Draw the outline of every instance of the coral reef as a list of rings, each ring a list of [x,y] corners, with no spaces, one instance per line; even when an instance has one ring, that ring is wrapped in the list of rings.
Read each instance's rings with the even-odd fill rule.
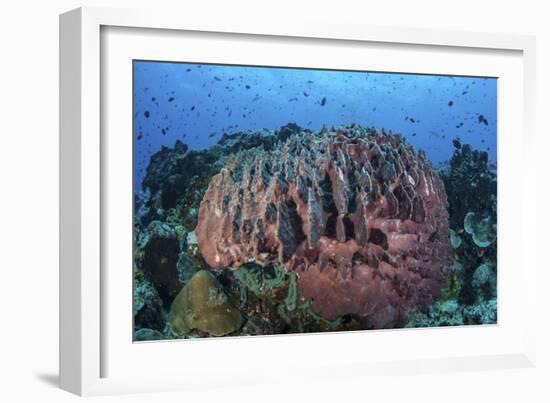
[[[415,312],[405,326],[409,328],[428,327],[455,326],[464,325],[464,318],[460,304],[455,299],[450,299],[448,300],[438,301],[432,305],[424,312]]]
[[[483,153],[460,143],[449,165],[435,173],[421,151],[417,153],[398,135],[353,125],[314,133],[292,123],[273,131],[264,130],[225,134],[217,144],[205,150],[190,150],[182,143],[160,149],[151,159],[144,182],[145,191],[135,195],[134,247],[134,341],[226,335],[254,335],[353,330],[389,327],[443,326],[496,323],[496,242],[493,231],[496,224],[496,178]],[[208,301],[228,306],[229,312],[208,305]],[[214,213],[202,220],[206,206]],[[202,292],[189,292],[198,287]]]
[[[280,267],[276,267],[265,269],[258,265],[252,263],[243,266],[236,270],[234,274],[235,278],[245,287],[249,289],[257,296],[265,295],[284,281],[284,272]]]
[[[462,243],[462,238],[452,229],[450,229],[450,239],[451,245],[453,249],[456,249],[460,247]]]
[[[464,324],[470,325],[475,324],[493,324],[497,323],[497,302],[495,298],[472,305],[464,307],[463,312],[464,320]]]
[[[133,304],[134,326],[136,328],[150,328],[160,330],[164,328],[164,320],[161,307],[162,307],[162,301],[156,289],[150,281],[140,271],[134,270]]]
[[[497,319],[496,285],[497,281],[496,272],[496,175],[493,168],[488,164],[487,155],[484,151],[473,150],[467,143],[463,145],[456,138],[452,143],[456,146],[449,166],[440,172],[445,184],[449,202],[450,222],[450,237],[453,250],[453,265],[449,276],[443,284],[441,298],[425,312],[417,312],[406,325],[410,327],[486,324],[495,324]],[[457,308],[449,310],[450,306]]]
[[[438,295],[448,267],[451,248],[449,242],[447,203],[443,184],[422,152],[416,153],[401,136],[353,125],[332,130],[293,133],[275,149],[269,152],[259,148],[242,151],[227,159],[226,164],[211,180],[200,206],[198,223],[195,230],[200,250],[207,264],[215,269],[237,268],[248,262],[255,262],[263,266],[279,264],[297,275],[299,294],[302,301],[311,300],[313,311],[330,321],[347,314],[359,315],[364,326],[377,328],[403,325],[413,311],[427,307]]]
[[[157,330],[146,328],[139,328],[134,334],[134,341],[143,341],[158,340],[162,340],[166,338],[164,334]]]
[[[241,321],[241,314],[229,299],[222,287],[215,277],[207,271],[198,271],[176,297],[172,304],[169,317],[171,330],[178,335],[184,335],[194,329],[202,331],[214,336],[221,336],[232,333],[240,327]]]
[[[446,188],[449,205],[450,227],[454,229],[462,228],[466,214],[470,212],[476,212],[486,217],[490,215],[496,218],[496,193],[497,189],[496,174],[489,165],[488,156],[485,151],[475,150],[468,144],[461,144],[459,140],[455,140],[455,150],[450,161],[449,168],[441,172]],[[496,220],[491,221],[496,224]]]
[[[486,297],[490,299],[491,298],[496,296],[496,265],[489,263],[481,263],[475,270],[472,276],[471,286],[477,293],[480,298],[485,299]]]
[[[143,235],[138,241],[140,250],[143,250],[142,270],[147,274],[156,288],[160,296],[166,301],[171,300],[177,293],[181,287],[176,268],[179,251],[179,243],[177,234],[174,228],[168,224],[158,221],[152,221],[143,233]]]
[[[472,239],[477,246],[481,248],[485,248],[491,245],[496,240],[496,225],[492,221],[491,216],[484,217],[477,213],[469,212],[465,215],[464,222],[464,229],[467,234],[471,235]]]
[[[444,181],[449,204],[451,241],[457,246],[453,249],[453,259],[462,265],[463,269],[457,276],[457,281],[461,283],[461,290],[457,298],[462,305],[469,305],[480,303],[478,290],[472,284],[474,273],[481,264],[486,263],[496,269],[497,246],[496,237],[496,225],[497,221],[496,212],[497,195],[496,170],[489,163],[486,152],[472,149],[470,145],[461,143],[456,138],[453,142],[455,150],[447,168],[441,170],[440,174]],[[485,295],[496,294],[496,277],[494,283],[486,288],[494,287],[494,292],[486,292]],[[456,241],[460,236],[460,242]]]

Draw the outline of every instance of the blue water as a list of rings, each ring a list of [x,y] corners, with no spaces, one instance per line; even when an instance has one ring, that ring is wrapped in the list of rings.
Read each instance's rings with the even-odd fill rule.
[[[172,147],[177,139],[187,144],[190,149],[205,149],[216,143],[224,133],[265,128],[273,130],[290,122],[311,130],[351,123],[384,128],[404,135],[414,147],[423,149],[435,166],[446,161],[452,156],[454,138],[488,152],[490,161],[496,165],[497,78],[487,78],[338,71],[233,66],[139,61],[134,63],[134,151],[136,188],[140,188],[150,156],[164,145]]]

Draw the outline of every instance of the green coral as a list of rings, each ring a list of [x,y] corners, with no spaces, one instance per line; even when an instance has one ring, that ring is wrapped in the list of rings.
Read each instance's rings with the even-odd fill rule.
[[[463,282],[462,277],[464,268],[461,264],[454,259],[450,272],[443,282],[442,287],[442,299],[457,299],[462,289]]]
[[[442,297],[445,299],[450,299],[458,297],[462,288],[462,283],[459,277],[456,273],[451,273],[445,280],[442,285]]]
[[[469,306],[465,307],[463,311],[464,319],[465,324],[497,324],[497,302],[496,298],[494,298],[489,300],[480,302],[476,304]]]
[[[464,325],[464,320],[459,303],[455,299],[443,301],[437,301],[433,304],[424,312],[417,312],[410,317],[405,327],[410,328],[430,327],[451,326]]]
[[[187,252],[183,251],[179,255],[176,267],[178,274],[178,279],[180,283],[185,284],[190,281],[190,280],[197,270],[195,266],[194,262],[191,256]]]
[[[474,242],[478,247],[485,248],[491,245],[496,240],[496,226],[490,216],[483,217],[480,213],[468,212],[464,219],[464,230],[471,235]]]
[[[248,264],[239,268],[234,274],[238,281],[244,286],[254,293],[256,296],[261,297],[267,295],[272,290],[285,281],[285,274],[282,267],[264,268],[256,264]]]
[[[160,331],[152,329],[146,328],[142,328],[137,330],[134,334],[134,341],[142,341],[161,340],[165,339],[165,337]]]
[[[480,288],[491,282],[493,278],[492,268],[490,264],[486,263],[483,263],[477,267],[473,274],[472,279],[472,286],[475,288]]]
[[[187,232],[184,226],[182,225],[176,225],[175,228],[176,233],[179,240],[181,241],[185,241],[187,237]]]
[[[462,243],[462,238],[452,229],[450,229],[450,239],[451,245],[453,249],[456,249],[460,247]]]
[[[293,271],[289,275],[289,284],[287,296],[284,301],[285,308],[289,311],[293,311],[296,307],[298,295],[296,275]]]

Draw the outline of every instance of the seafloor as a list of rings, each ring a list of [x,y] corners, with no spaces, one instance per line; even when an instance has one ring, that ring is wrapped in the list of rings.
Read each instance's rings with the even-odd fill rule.
[[[216,264],[212,254],[200,250],[199,244],[206,245],[205,239],[222,244],[216,221],[206,230],[196,233],[201,203],[206,198],[211,204],[217,196],[225,207],[230,203],[228,194],[213,195],[215,178],[224,168],[237,166],[235,160],[273,154],[294,136],[308,136],[313,134],[291,123],[274,131],[228,133],[215,145],[205,150],[189,150],[186,145],[178,141],[173,148],[164,147],[152,156],[143,183],[144,192],[136,193],[134,211],[134,341],[217,336],[239,336],[390,328],[493,324],[497,322],[497,304],[496,175],[486,153],[454,140],[454,151],[447,164],[434,168],[434,182],[443,181],[446,197],[446,210],[443,215],[445,234],[433,234],[429,237],[430,251],[437,245],[439,252],[432,254],[445,263],[440,275],[434,275],[433,268],[424,258],[428,273],[419,273],[420,282],[408,276],[402,278],[401,257],[386,257],[392,248],[373,241],[375,250],[386,248],[384,262],[375,261],[377,268],[391,267],[392,288],[384,294],[373,288],[374,280],[352,273],[327,283],[331,268],[302,271],[292,268],[302,261],[284,256],[284,246],[263,246],[267,252],[261,254],[257,247],[246,249],[246,262],[232,256],[226,267]],[[318,243],[330,238],[346,240],[348,224],[340,230],[337,221],[332,235],[309,233],[302,236]],[[423,222],[429,222],[433,200],[425,199],[422,204],[412,203],[410,209]],[[331,289],[338,298],[347,292],[364,299],[360,308],[350,300],[345,304],[331,298]],[[373,165],[368,169],[380,171],[380,181],[397,173],[387,169],[389,164]],[[304,284],[306,273],[313,273],[324,280],[314,289]],[[343,215],[337,196],[331,206],[336,216]],[[327,297],[325,305],[314,303],[315,292]],[[280,219],[274,218],[274,228],[282,233]],[[347,133],[360,130],[352,125],[341,129]],[[310,194],[308,214],[312,214],[314,202]],[[242,182],[232,184],[235,188],[248,189]],[[370,251],[364,261],[372,266]],[[423,162],[423,154],[411,153]],[[368,310],[380,301],[381,308]],[[278,207],[276,217],[285,213]],[[431,164],[426,162],[426,169],[432,172]],[[340,166],[348,161],[344,155]],[[397,202],[403,211],[403,201]],[[373,136],[377,130],[368,129]],[[281,188],[294,189],[284,184]],[[356,286],[361,280],[363,288]],[[396,307],[395,301],[404,305]],[[360,235],[354,234],[359,243]]]

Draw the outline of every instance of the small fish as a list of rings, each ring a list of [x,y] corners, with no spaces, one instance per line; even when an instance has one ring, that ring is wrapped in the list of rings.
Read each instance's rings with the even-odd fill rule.
[[[137,137],[137,139],[138,141],[142,139],[143,136],[142,133],[139,133]]]
[[[323,97],[321,101],[320,100],[320,105],[323,106],[326,104],[326,97]]]
[[[209,138],[211,138],[215,136],[216,134],[216,132],[211,132],[208,137]]]
[[[168,100],[168,102],[172,102],[176,99],[174,97],[170,97]]]
[[[308,80],[307,82],[308,84],[312,84],[314,82],[312,80]]]
[[[217,81],[222,81],[221,78],[220,78],[216,76],[214,76],[214,79]]]
[[[247,89],[250,89],[251,88],[250,85],[245,85],[246,90]]]
[[[145,111],[144,114],[145,117],[148,118],[150,117],[150,112],[149,111]]]
[[[303,94],[306,98],[307,97],[310,95],[308,93],[304,91]]]
[[[166,135],[166,133],[165,129],[161,129],[162,134],[165,135]]]
[[[453,146],[457,149],[460,149],[461,147],[461,143],[459,139],[460,138],[456,138],[452,140],[452,142]]]
[[[289,102],[298,101],[298,98],[296,97],[292,97],[294,98],[291,98],[287,101]]]
[[[453,106],[453,101],[452,100],[448,102],[448,106],[450,107]]]
[[[413,119],[412,117],[408,119],[413,123],[415,123],[416,122],[414,118]]]
[[[479,115],[478,120],[479,123],[482,123],[486,125],[487,127],[488,125],[488,120],[483,116],[485,115]]]
[[[191,111],[194,111],[195,110],[195,106],[194,105],[191,107]]]
[[[186,71],[186,72],[190,72],[192,69],[191,68],[187,68]]]
[[[463,91],[462,94],[463,96],[467,94],[469,92],[467,91]]]

